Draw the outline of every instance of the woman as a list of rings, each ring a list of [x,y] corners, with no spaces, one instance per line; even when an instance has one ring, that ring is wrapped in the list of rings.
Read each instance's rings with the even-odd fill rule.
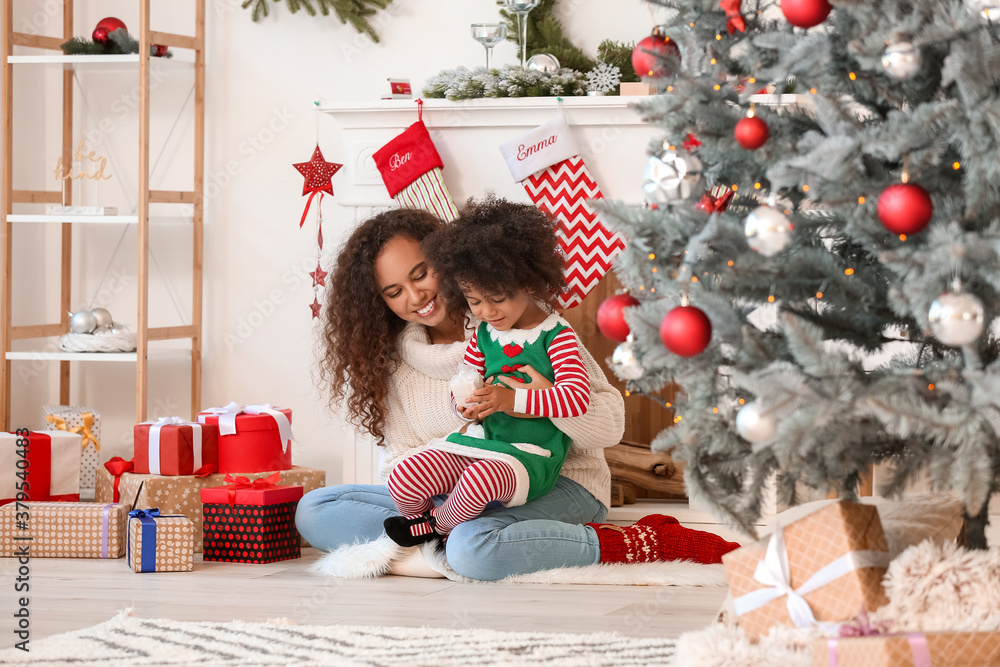
[[[461,427],[465,422],[451,409],[448,383],[460,363],[468,340],[478,323],[473,321],[464,303],[446,300],[419,244],[444,222],[422,210],[394,209],[371,218],[353,232],[342,249],[327,288],[322,375],[334,404],[344,404],[351,423],[375,437],[380,453],[380,476],[384,481],[397,462],[422,446]],[[711,535],[683,529],[670,517],[648,517],[638,524],[621,530],[598,524],[606,518],[610,497],[610,474],[601,449],[619,443],[624,429],[624,401],[587,351],[580,349],[591,380],[590,408],[584,416],[552,420],[573,440],[558,482],[549,494],[521,506],[488,508],[481,517],[457,526],[445,543],[448,562],[455,572],[471,579],[491,580],[558,567],[680,558],[717,562],[722,553],[736,546]],[[300,500],[295,521],[300,533],[315,547],[326,550],[383,537],[383,521],[398,513],[384,484],[380,485],[342,485],[313,491]],[[524,368],[536,389],[551,386],[535,371]],[[680,531],[699,534],[698,540],[679,539]],[[497,204],[487,201],[474,207]]]

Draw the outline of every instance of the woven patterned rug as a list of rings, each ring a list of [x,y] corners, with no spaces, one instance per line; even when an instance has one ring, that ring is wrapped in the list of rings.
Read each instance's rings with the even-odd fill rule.
[[[467,667],[471,665],[490,665],[494,667],[536,665],[603,667],[670,665],[674,651],[675,640],[625,637],[614,632],[589,635],[512,632],[471,629],[447,629],[341,626],[295,626],[279,620],[267,623],[228,623],[190,622],[135,618],[128,609],[109,621],[89,628],[31,642],[29,654],[15,649],[0,650],[0,664],[88,667],[145,667],[154,665],[241,666],[320,665],[385,667]]]

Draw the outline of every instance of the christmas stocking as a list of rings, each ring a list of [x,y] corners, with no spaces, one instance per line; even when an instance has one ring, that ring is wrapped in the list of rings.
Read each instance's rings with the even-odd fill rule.
[[[570,308],[579,304],[609,270],[614,259],[625,247],[622,234],[609,232],[587,201],[601,199],[603,195],[586,167],[564,116],[559,117],[503,144],[500,148],[515,181],[521,182],[535,205],[555,221],[557,238],[566,261],[564,271],[567,288],[559,297],[560,307]]]
[[[418,121],[375,153],[373,157],[391,196],[404,208],[426,209],[448,223],[458,217],[458,211],[442,177],[443,163],[422,120]]]

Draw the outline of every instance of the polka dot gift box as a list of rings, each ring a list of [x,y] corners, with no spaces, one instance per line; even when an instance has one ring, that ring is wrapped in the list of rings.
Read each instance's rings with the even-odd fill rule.
[[[82,441],[79,455],[81,459],[79,474],[79,489],[92,490],[95,486],[95,477],[101,446],[101,414],[91,407],[64,405],[45,405],[41,407],[42,427],[48,430],[61,430],[81,435]]]
[[[127,563],[135,573],[193,571],[193,555],[194,527],[190,519],[184,516],[163,516],[158,508],[130,510],[128,525]]]
[[[226,476],[226,486],[201,489],[201,499],[203,503],[204,531],[203,549],[204,560],[262,564],[301,557],[300,539],[294,524],[295,509],[304,492],[302,486],[279,486],[280,474],[276,473],[268,477],[251,481],[245,477]]]

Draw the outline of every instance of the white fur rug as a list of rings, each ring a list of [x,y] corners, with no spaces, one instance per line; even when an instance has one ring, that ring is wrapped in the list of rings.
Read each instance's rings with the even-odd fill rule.
[[[161,619],[139,619],[126,610],[109,621],[93,627],[31,642],[30,653],[11,648],[0,650],[0,665],[18,665],[92,667],[149,667],[155,665],[214,667],[340,666],[355,667],[467,667],[474,664],[502,667],[549,665],[585,667],[650,667],[668,664],[673,657],[675,640],[656,638],[631,638],[610,632],[588,635],[533,632],[503,632],[488,630],[345,626],[295,626],[284,620],[261,623],[184,622]]]
[[[580,567],[570,567],[512,576],[495,583],[518,584],[526,583],[604,585],[661,585],[715,587],[727,585],[724,565],[706,565],[685,561],[666,562],[634,564],[603,564]],[[428,544],[420,549],[424,567],[421,573],[419,565],[412,565],[404,571],[397,571],[396,565],[408,555],[387,537],[383,536],[377,540],[341,547],[322,556],[311,568],[314,573],[328,576],[356,579],[379,577],[388,574],[403,574],[411,576],[442,577],[461,582],[494,583],[472,580],[455,573],[448,564],[443,552]]]

